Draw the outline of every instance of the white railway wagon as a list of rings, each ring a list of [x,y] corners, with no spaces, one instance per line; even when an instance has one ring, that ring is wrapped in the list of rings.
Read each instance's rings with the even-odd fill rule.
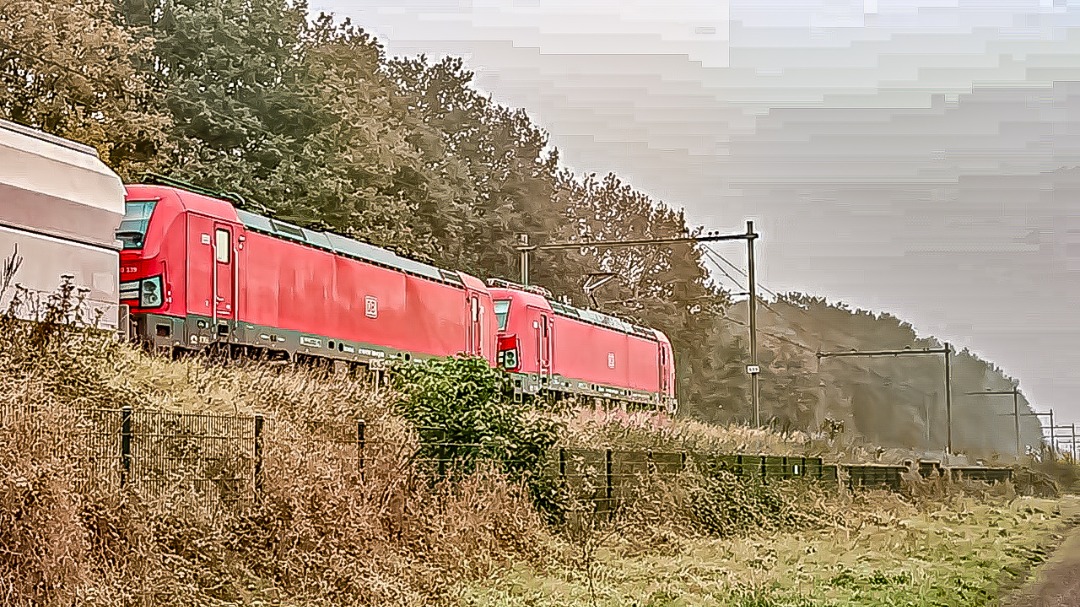
[[[84,302],[79,314],[86,320],[96,322],[101,329],[118,329],[120,321],[119,296],[119,243],[114,235],[125,213],[124,186],[119,176],[103,163],[93,148],[0,119],[0,260],[20,260],[19,269],[0,296],[0,309],[6,310],[19,286],[27,290],[31,298],[46,302],[68,276]],[[32,320],[37,311],[31,306],[21,306],[19,316]]]

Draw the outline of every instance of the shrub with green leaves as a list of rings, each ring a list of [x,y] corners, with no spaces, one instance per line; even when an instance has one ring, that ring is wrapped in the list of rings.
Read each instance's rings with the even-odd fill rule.
[[[687,483],[691,506],[689,514],[694,526],[707,534],[721,537],[740,534],[749,530],[768,530],[788,528],[797,525],[801,516],[793,493],[789,494],[782,490],[780,484],[766,485],[757,480],[741,479],[727,471],[710,471]]]
[[[467,474],[473,472],[481,461],[493,461],[513,478],[527,480],[535,490],[547,454],[556,442],[558,425],[525,405],[507,398],[508,375],[500,369],[493,368],[483,359],[475,357],[434,358],[418,363],[407,363],[399,366],[393,376],[394,387],[403,395],[397,404],[399,413],[414,425],[421,442],[419,457],[434,462],[445,474]]]

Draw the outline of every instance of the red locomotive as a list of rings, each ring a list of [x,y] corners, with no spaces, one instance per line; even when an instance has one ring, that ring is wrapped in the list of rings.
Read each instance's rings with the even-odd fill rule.
[[[116,237],[121,240],[120,301],[131,308],[135,336],[158,350],[177,352],[216,348],[269,353],[288,358],[331,359],[379,369],[389,359],[409,360],[463,354],[478,356],[509,369],[518,395],[574,396],[654,406],[674,411],[674,366],[670,341],[659,331],[636,326],[610,316],[557,303],[544,291],[492,280],[489,285],[475,277],[407,259],[386,250],[334,234],[310,230],[238,208],[219,195],[165,179],[162,184],[127,185],[126,214]]]
[[[159,350],[199,350],[210,346],[361,363],[374,368],[389,358],[411,359],[465,354],[483,357],[495,365],[497,336],[491,297],[481,279],[403,258],[389,251],[337,235],[310,230],[242,210],[221,199],[183,189],[153,185],[127,186],[127,214],[117,234],[125,247],[121,254],[121,302],[131,307],[136,335]]]
[[[489,280],[499,326],[499,362],[514,375],[515,390],[520,394],[550,394],[558,398],[573,397],[650,405],[673,412],[676,408],[674,366],[670,341],[662,332],[638,326],[596,311],[576,308],[553,300],[550,292],[538,287],[526,287],[499,280]]]

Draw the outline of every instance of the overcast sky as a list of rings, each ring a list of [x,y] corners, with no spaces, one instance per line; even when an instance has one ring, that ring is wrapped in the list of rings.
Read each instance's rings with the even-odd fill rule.
[[[798,290],[901,316],[919,330],[970,348],[1014,376],[1037,409],[1053,408],[1066,423],[1080,420],[1080,176],[1060,170],[1080,163],[1080,0],[858,0],[488,0],[313,0],[312,8],[347,16],[378,37],[392,55],[462,56],[477,75],[477,87],[508,105],[525,108],[550,134],[566,165],[577,171],[615,172],[639,189],[686,211],[691,221],[712,230],[741,231],[753,219],[759,231],[760,282],[774,291]],[[733,243],[715,249],[745,268],[745,254]]]

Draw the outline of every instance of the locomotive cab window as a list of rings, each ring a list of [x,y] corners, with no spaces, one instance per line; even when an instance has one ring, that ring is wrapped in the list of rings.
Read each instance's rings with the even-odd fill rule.
[[[219,263],[229,263],[230,259],[230,234],[228,230],[222,229],[216,229],[216,258]]]
[[[115,234],[117,240],[121,241],[124,249],[142,249],[150,217],[157,201],[128,201],[125,205],[125,215]]]
[[[494,303],[494,310],[498,323],[498,330],[502,331],[506,329],[508,318],[509,310],[511,302],[508,300],[496,300]]]

